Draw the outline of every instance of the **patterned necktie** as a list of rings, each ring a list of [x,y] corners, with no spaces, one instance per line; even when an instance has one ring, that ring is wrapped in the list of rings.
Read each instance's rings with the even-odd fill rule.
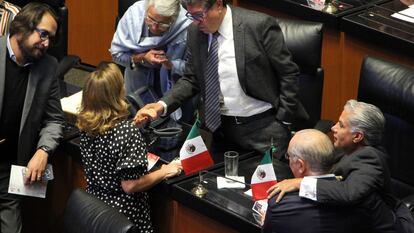
[[[219,98],[220,92],[220,88],[218,70],[218,45],[217,38],[220,34],[217,32],[213,34],[208,55],[207,60],[207,65],[205,75],[205,124],[207,128],[213,132],[220,126],[221,122],[220,107]]]

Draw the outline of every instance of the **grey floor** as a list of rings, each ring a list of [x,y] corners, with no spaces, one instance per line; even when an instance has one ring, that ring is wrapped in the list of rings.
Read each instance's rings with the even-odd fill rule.
[[[90,73],[89,72],[81,69],[76,68],[72,68],[70,71],[65,74],[64,80],[68,83],[81,87],[83,87],[85,80],[86,76]]]

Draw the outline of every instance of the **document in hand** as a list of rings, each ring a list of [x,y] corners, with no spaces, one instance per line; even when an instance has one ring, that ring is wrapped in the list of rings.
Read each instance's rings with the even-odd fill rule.
[[[44,174],[48,174],[48,176],[43,178],[43,182],[36,182],[32,184],[24,184],[24,182],[26,171],[26,167],[22,166],[12,165],[10,174],[10,178],[8,192],[9,193],[20,195],[31,196],[36,197],[45,198],[46,194],[47,184],[48,180],[53,179],[53,172],[52,167],[49,163]]]

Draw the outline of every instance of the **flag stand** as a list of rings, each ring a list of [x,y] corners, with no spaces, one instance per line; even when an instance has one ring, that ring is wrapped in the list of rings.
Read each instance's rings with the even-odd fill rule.
[[[202,172],[204,171],[200,171],[199,174],[199,181],[198,183],[191,191],[193,194],[201,198],[206,194],[208,193],[207,187],[206,189],[203,185],[203,177]]]

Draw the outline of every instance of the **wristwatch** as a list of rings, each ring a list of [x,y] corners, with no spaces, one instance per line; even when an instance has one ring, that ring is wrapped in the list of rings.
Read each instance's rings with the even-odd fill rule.
[[[48,146],[42,145],[44,146],[41,146],[37,149],[40,149],[47,153],[49,156],[51,152],[51,150]]]

